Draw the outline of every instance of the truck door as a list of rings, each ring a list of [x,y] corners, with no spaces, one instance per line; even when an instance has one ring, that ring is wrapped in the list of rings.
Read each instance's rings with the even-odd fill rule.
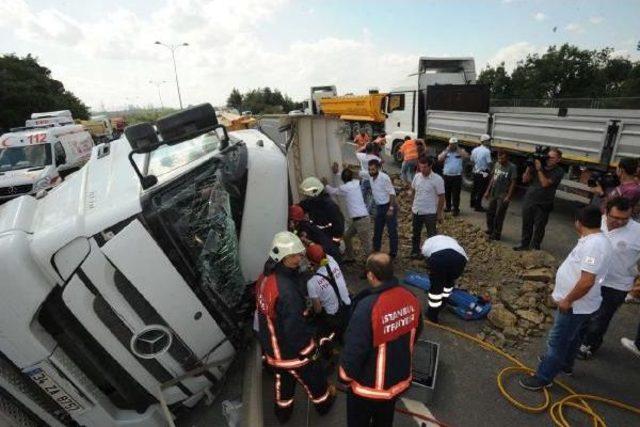
[[[385,121],[385,129],[388,134],[398,131],[411,132],[416,132],[415,119],[414,114],[416,106],[415,99],[416,95],[416,91],[409,91],[405,92],[393,92],[388,95],[387,108],[387,113],[388,115]]]

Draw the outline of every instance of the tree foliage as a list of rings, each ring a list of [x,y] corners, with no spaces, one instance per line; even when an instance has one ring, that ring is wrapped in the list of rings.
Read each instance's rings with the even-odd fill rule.
[[[252,90],[242,95],[237,89],[233,89],[227,100],[227,107],[236,109],[241,112],[244,111],[250,111],[255,114],[272,113],[285,113],[301,107],[301,103],[296,103],[287,95],[283,94],[277,89],[273,89],[266,87]]]
[[[25,120],[29,119],[32,113],[39,112],[62,110],[70,110],[74,118],[83,119],[89,119],[89,111],[86,105],[72,93],[66,90],[61,82],[51,78],[51,70],[38,64],[37,58],[27,55],[24,59],[11,54],[0,56],[0,129],[8,129],[12,127],[24,126]]]
[[[612,47],[599,50],[586,50],[567,44],[559,47],[550,46],[544,54],[530,54],[524,59],[520,61],[510,75],[505,71],[504,62],[496,67],[487,66],[479,75],[478,82],[489,85],[492,98],[543,98],[548,99],[571,98],[640,97],[640,61],[633,62],[627,58],[614,57]]]

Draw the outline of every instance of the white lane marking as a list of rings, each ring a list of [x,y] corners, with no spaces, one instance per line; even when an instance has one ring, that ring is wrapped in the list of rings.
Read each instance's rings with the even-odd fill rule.
[[[406,409],[414,413],[429,417],[429,418],[436,419],[427,406],[417,401],[411,399],[405,398],[401,398],[402,401]],[[434,427],[440,427],[436,424],[428,421],[425,421],[419,418],[414,416],[414,419],[419,426]]]

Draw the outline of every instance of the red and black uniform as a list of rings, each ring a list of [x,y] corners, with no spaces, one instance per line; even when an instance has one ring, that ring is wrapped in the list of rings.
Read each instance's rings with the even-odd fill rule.
[[[316,197],[309,197],[302,200],[299,204],[309,216],[310,219],[331,238],[338,242],[342,237],[344,233],[344,217],[338,206],[333,200],[329,194],[324,191]]]
[[[414,344],[422,329],[421,307],[418,300],[410,291],[399,285],[396,278],[376,288],[368,289],[356,297],[357,301],[345,335],[339,370],[341,380],[347,382],[350,387],[347,404],[348,426],[369,426],[372,421],[375,426],[391,426],[395,404],[398,395],[410,387],[412,378],[412,356]]]
[[[256,299],[258,318],[258,335],[267,363],[275,370],[275,410],[278,417],[288,418],[293,408],[295,387],[296,380],[302,385],[319,412],[322,412],[331,399],[325,372],[321,364],[311,359],[316,349],[315,329],[305,316],[305,304],[301,279],[297,271],[290,269],[279,263],[274,266],[268,262],[264,273],[257,281]]]

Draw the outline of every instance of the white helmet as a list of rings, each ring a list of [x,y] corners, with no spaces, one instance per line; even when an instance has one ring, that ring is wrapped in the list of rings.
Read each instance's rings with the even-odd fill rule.
[[[275,261],[279,262],[287,256],[295,254],[303,254],[305,251],[305,247],[297,235],[288,231],[283,231],[276,234],[273,239],[269,256]]]
[[[455,137],[451,137],[449,140],[449,144],[458,144],[458,139]]]
[[[317,197],[324,190],[324,186],[318,178],[312,176],[303,180],[300,186],[300,189],[304,195],[312,197]]]
[[[491,136],[487,134],[484,134],[480,136],[480,142],[483,143],[488,142],[486,141],[491,141]]]

